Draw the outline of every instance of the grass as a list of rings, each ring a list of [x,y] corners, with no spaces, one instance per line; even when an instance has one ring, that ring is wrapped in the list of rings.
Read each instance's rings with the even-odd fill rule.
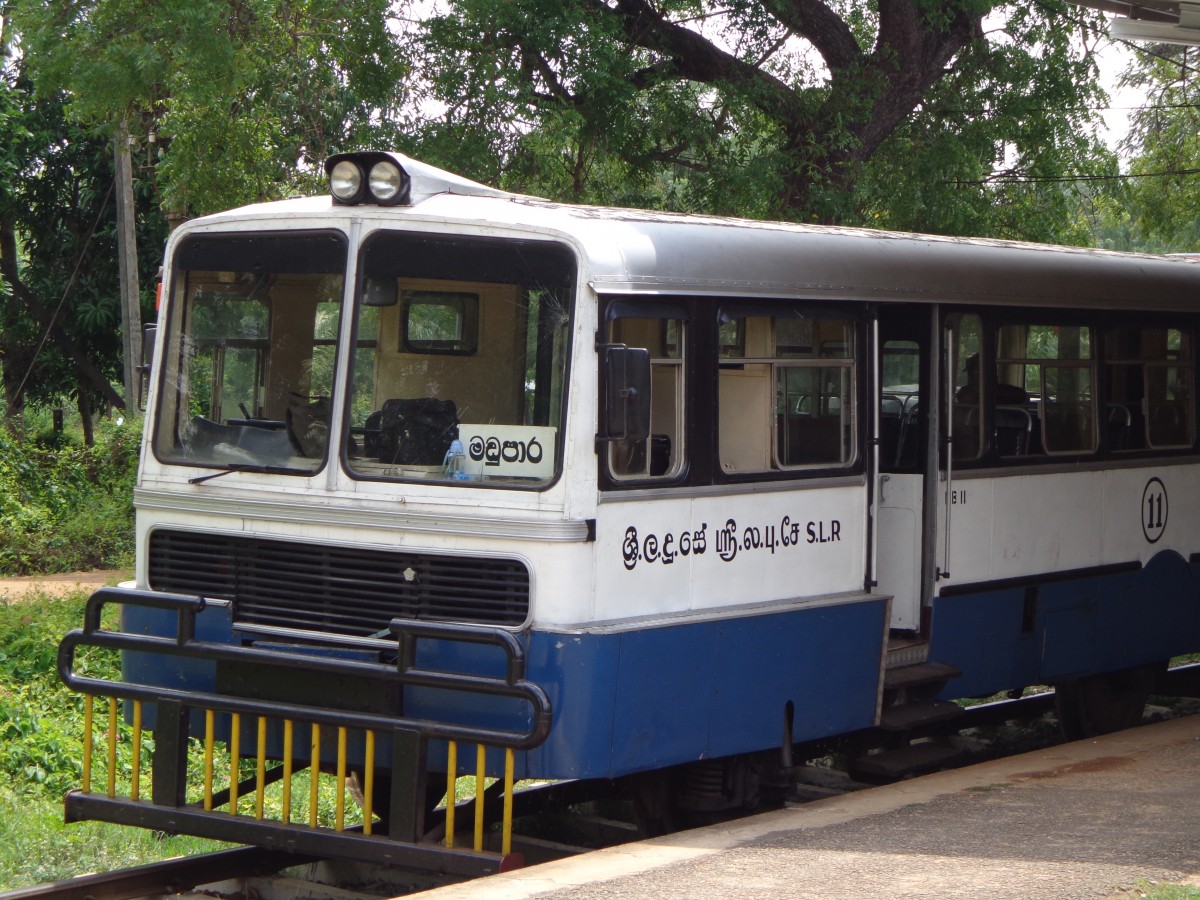
[[[105,871],[218,848],[219,843],[189,838],[165,838],[147,830],[93,822],[64,824],[62,801],[63,793],[79,784],[82,737],[82,700],[59,683],[55,662],[57,646],[63,634],[82,623],[87,591],[77,591],[59,599],[36,591],[16,601],[0,597],[0,890],[9,890],[97,871]]]
[[[59,598],[38,591],[14,600],[0,594],[0,891],[60,880],[81,874],[124,868],[174,857],[212,851],[230,845],[194,838],[161,836],[150,830],[95,822],[63,824],[63,795],[81,785],[83,734],[83,698],[64,687],[57,677],[57,645],[66,632],[81,625],[88,591],[80,590]],[[101,678],[115,677],[118,663],[115,653],[77,654],[76,669]],[[121,721],[118,748],[117,795],[127,796],[132,765],[128,727]],[[318,787],[318,818],[323,826],[333,825],[337,791],[334,776],[322,774]],[[189,753],[189,798],[202,796],[203,749],[196,739]],[[307,772],[293,783],[292,821],[308,821]],[[281,819],[282,785],[277,783],[266,788],[265,817]],[[344,808],[346,827],[361,823],[361,809],[347,796]],[[93,743],[98,759],[93,768],[93,781],[106,777],[98,730]],[[253,777],[255,760],[243,756],[240,762],[241,778]],[[243,795],[240,806],[243,815],[252,813],[254,797]],[[154,735],[145,734],[143,759],[148,761]],[[473,790],[473,779],[461,779],[459,791]],[[98,723],[106,706],[97,706]],[[106,609],[105,615],[115,617],[116,609]]]
[[[1139,881],[1129,895],[1147,900],[1200,900],[1200,886],[1146,881]]]
[[[61,801],[34,792],[15,790],[7,785],[0,789],[0,890],[12,890],[94,872],[103,872],[180,856],[212,851],[228,845],[187,837],[167,837],[148,830],[95,822],[64,824]]]

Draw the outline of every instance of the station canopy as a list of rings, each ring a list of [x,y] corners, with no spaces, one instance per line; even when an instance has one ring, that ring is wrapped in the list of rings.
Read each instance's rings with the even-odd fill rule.
[[[1200,46],[1200,0],[1142,0],[1138,2],[1119,2],[1115,0],[1074,0],[1078,5],[1100,10],[1110,14],[1110,32],[1112,37],[1121,39]]]

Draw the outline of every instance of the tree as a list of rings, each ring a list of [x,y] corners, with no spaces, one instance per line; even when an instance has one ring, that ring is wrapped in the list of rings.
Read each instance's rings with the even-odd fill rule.
[[[22,59],[8,60],[0,90],[4,178],[0,182],[0,273],[5,291],[0,299],[0,351],[4,358],[3,379],[6,416],[19,418],[27,398],[53,403],[72,396],[79,407],[86,429],[98,402],[122,407],[122,399],[111,385],[120,361],[119,320],[112,200],[112,157],[109,142],[65,120],[62,95],[32,96]],[[145,215],[147,198],[143,197],[141,223],[143,242],[162,248],[161,217]]]
[[[444,12],[414,24],[406,39],[409,58],[424,60],[428,96],[445,110],[422,129],[419,147],[489,180],[564,197],[833,222],[876,222],[930,230],[1062,237],[1069,229],[1061,181],[1076,172],[1113,167],[1095,136],[1090,106],[1101,97],[1091,56],[1095,15],[1057,1],[1003,7],[987,0],[732,0],[719,4],[697,0],[447,0]]]
[[[1132,114],[1124,148],[1130,155],[1130,212],[1136,236],[1144,244],[1170,251],[1200,252],[1200,52],[1196,48],[1176,45],[1156,45],[1140,53],[1122,77],[1125,84],[1138,87],[1146,94],[1146,105]]]
[[[390,134],[393,119],[386,113],[399,107],[408,63],[393,52],[389,0],[87,0],[66,4],[49,0],[14,0],[14,16],[38,91],[66,91],[72,120],[110,132],[123,117],[129,117],[131,131],[162,153],[150,175],[164,208],[174,214],[200,214],[290,193],[334,148],[370,144]]]
[[[119,370],[112,315],[119,313],[113,225],[115,214],[107,193],[112,177],[112,137],[118,123],[128,120],[141,166],[134,175],[141,208],[155,210],[155,222],[140,219],[139,262],[143,285],[152,285],[163,247],[164,215],[171,220],[286,195],[303,187],[327,154],[344,146],[389,145],[407,69],[405,60],[393,53],[388,0],[84,0],[67,4],[50,0],[12,0],[0,6],[8,40],[16,27],[20,50],[9,70],[8,99],[17,98],[27,117],[58,115],[33,127],[24,144],[14,136],[4,146],[15,150],[0,166],[16,164],[20,171],[0,189],[0,271],[12,302],[4,308],[4,371],[9,413],[20,413],[17,379],[26,382],[39,334],[48,333],[89,381],[76,392],[82,411],[96,396],[120,404],[108,381]],[[63,373],[54,376],[43,357],[35,384],[41,390],[62,390]],[[67,292],[64,268],[77,260],[84,262]],[[60,319],[53,310],[62,295],[70,314]],[[15,136],[24,118],[9,121]],[[13,72],[29,79],[17,88]]]

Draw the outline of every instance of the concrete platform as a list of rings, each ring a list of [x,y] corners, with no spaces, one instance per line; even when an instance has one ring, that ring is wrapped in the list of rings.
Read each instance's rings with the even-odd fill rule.
[[[1200,893],[1200,716],[1192,716],[813,803],[743,820],[610,849],[421,894],[422,900],[509,900],[532,897],[555,898],[818,898],[1048,898],[1136,897],[1155,884],[1187,884]]]

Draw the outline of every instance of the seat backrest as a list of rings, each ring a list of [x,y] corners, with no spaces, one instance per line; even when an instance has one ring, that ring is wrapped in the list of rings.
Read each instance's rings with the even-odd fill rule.
[[[997,406],[995,410],[995,440],[997,453],[1001,456],[1022,456],[1028,454],[1030,433],[1032,428],[1032,420],[1028,411],[1020,407],[1008,406]]]

